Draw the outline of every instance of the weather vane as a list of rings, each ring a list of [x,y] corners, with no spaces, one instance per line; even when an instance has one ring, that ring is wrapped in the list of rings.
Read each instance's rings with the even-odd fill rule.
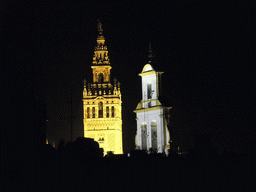
[[[102,26],[103,26],[101,22],[98,20],[97,19],[98,22],[97,27],[99,32],[102,32],[103,31]]]

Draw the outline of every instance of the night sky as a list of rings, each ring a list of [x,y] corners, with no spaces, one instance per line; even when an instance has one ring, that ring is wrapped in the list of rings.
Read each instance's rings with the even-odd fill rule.
[[[142,71],[143,66],[148,63],[148,46],[150,41],[156,57],[152,64],[153,68],[163,72],[163,94],[171,108],[171,136],[175,147],[179,146],[184,150],[194,147],[196,135],[208,135],[213,146],[221,153],[225,151],[240,153],[253,152],[253,131],[254,123],[252,110],[253,104],[252,90],[253,86],[252,64],[255,60],[253,47],[252,26],[252,5],[243,1],[236,3],[232,1],[193,1],[139,1],[135,3],[131,1],[120,1],[116,3],[112,1],[81,1],[77,2],[69,1],[10,1],[1,8],[2,15],[3,47],[3,88],[6,93],[6,101],[4,107],[6,117],[5,134],[8,142],[16,143],[16,141],[30,143],[37,142],[36,133],[44,126],[49,140],[55,140],[57,145],[60,139],[64,139],[65,143],[71,141],[70,128],[71,94],[73,103],[73,139],[83,135],[83,122],[82,100],[83,78],[92,83],[92,58],[97,36],[97,19],[101,21],[112,68],[111,73],[112,83],[115,76],[121,84],[123,115],[123,139],[124,153],[134,148],[134,138],[136,131],[136,115],[133,111],[141,99],[141,77],[137,75]]]

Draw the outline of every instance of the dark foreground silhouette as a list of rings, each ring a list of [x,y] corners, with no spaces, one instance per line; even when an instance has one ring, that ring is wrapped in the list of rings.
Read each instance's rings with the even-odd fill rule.
[[[250,189],[252,184],[253,162],[251,155],[226,153],[222,155],[215,153],[213,149],[209,148],[203,151],[198,150],[194,150],[185,156],[181,156],[171,151],[167,158],[164,154],[148,154],[144,151],[131,151],[130,156],[124,155],[116,155],[109,153],[106,157],[102,157],[103,151],[99,147],[98,143],[91,139],[79,137],[75,142],[69,143],[64,146],[64,142],[61,141],[57,150],[50,145],[42,145],[40,150],[29,156],[30,160],[27,158],[18,163],[9,164],[8,171],[4,174],[5,178],[11,181],[12,185],[8,185],[9,188],[19,188],[22,184],[26,189],[41,190],[85,190],[90,189],[99,190],[103,190],[107,188],[115,188],[131,190],[144,190],[149,189],[168,190],[179,189],[196,190],[203,191],[211,189],[216,190],[229,190],[243,187],[243,190]]]

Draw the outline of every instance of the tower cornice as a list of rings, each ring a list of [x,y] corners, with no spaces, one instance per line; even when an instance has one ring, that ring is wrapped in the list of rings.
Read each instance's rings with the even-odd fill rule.
[[[165,72],[155,71],[151,65],[152,64],[146,64],[143,68],[142,72],[138,74],[140,75],[138,76],[142,76],[141,77],[152,75],[159,74],[161,74]]]

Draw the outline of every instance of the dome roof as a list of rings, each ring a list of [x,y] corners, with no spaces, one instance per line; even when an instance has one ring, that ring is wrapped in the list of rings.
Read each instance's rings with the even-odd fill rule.
[[[150,64],[146,64],[143,68],[142,73],[154,70],[152,66]]]

